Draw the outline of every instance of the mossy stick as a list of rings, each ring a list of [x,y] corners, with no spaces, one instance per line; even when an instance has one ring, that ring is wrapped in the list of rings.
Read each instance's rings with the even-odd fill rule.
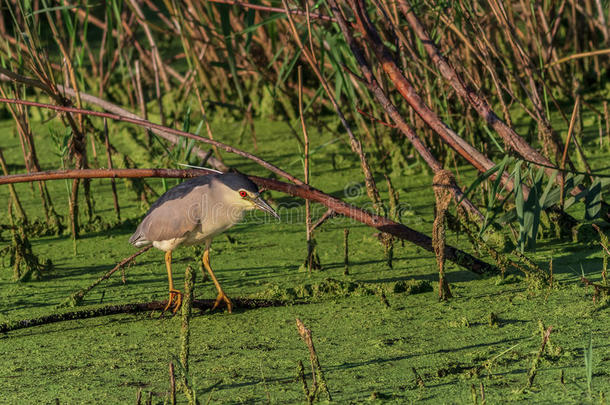
[[[349,275],[349,248],[348,244],[349,230],[348,228],[345,228],[344,231],[344,275]]]
[[[528,374],[528,381],[527,388],[530,388],[533,384],[535,377],[537,373],[537,367],[544,351],[547,343],[549,339],[550,334],[553,328],[551,325],[545,331],[543,326],[541,327],[542,333],[542,340],[540,348],[537,354],[532,363],[531,369]]]
[[[323,372],[323,371],[319,362],[318,356],[313,343],[312,334],[310,329],[306,328],[302,321],[298,318],[296,319],[297,329],[299,334],[309,349],[310,355],[310,359],[312,370],[312,379],[313,379],[311,394],[313,391],[314,399],[318,397],[320,392],[324,392],[327,396],[328,400],[332,401]]]
[[[302,66],[298,65],[298,87],[299,109],[299,113],[302,130],[304,141],[303,164],[304,174],[304,182],[307,186],[309,183],[309,140],[306,122],[304,117],[303,110],[302,77]],[[312,262],[311,258],[313,248],[311,243],[312,233],[311,229],[312,225],[311,221],[310,200],[305,200],[305,215],[306,235],[307,251],[306,264],[309,275],[311,274],[312,268]]]
[[[439,271],[439,300],[443,301],[452,297],[448,282],[445,277],[444,269],[445,265],[445,225],[449,203],[451,202],[451,194],[448,190],[456,184],[453,176],[450,172],[443,170],[439,170],[433,179],[433,186],[435,198],[435,218],[433,223],[432,238],[432,242]]]
[[[190,347],[190,320],[192,312],[193,299],[192,294],[195,281],[195,274],[190,265],[186,267],[185,278],[185,287],[181,310],[182,308],[181,345],[180,360],[185,373],[188,373],[188,360]]]
[[[298,378],[301,382],[303,391],[306,398],[308,404],[312,404],[315,396],[315,392],[309,390],[305,376],[303,363],[300,359],[297,363],[297,372]]]
[[[170,397],[170,401],[171,405],[176,405],[176,391],[175,378],[174,367],[173,362],[170,362],[169,365],[170,386],[170,392],[169,390]]]
[[[185,276],[185,287],[183,297],[181,311],[182,319],[181,334],[180,338],[181,342],[180,360],[183,370],[181,383],[184,393],[190,404],[198,404],[195,393],[188,381],[189,369],[190,339],[190,319],[192,314],[193,298],[193,290],[195,282],[195,273],[189,264],[186,269]]]
[[[307,248],[305,267],[310,275],[312,270],[321,268],[319,258],[315,250],[316,244],[313,238],[313,230],[311,216],[311,204],[310,200],[305,200],[305,207],[306,242]],[[307,186],[310,180],[309,157],[309,139],[307,127],[304,115],[303,106],[302,77],[302,68],[299,64],[298,69],[298,86],[299,108],[299,113],[304,141],[303,165],[304,167],[304,182]]]

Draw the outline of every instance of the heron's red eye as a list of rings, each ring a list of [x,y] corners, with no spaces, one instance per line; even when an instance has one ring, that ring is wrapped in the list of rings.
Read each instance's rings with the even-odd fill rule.
[[[246,191],[241,190],[240,192],[239,190],[239,195],[243,198],[245,198],[247,195]]]

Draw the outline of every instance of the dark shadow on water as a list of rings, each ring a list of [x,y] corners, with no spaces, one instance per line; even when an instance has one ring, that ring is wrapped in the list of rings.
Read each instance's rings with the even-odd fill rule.
[[[428,354],[452,353],[459,352],[459,351],[468,350],[486,347],[493,346],[502,346],[502,347],[506,346],[513,345],[517,342],[524,341],[530,338],[528,337],[521,338],[508,338],[493,342],[473,344],[474,345],[468,345],[460,347],[440,349],[434,352]]]
[[[391,362],[404,360],[420,356],[421,354],[415,355],[407,355],[385,358],[377,358],[369,360],[356,362],[346,362],[342,364],[334,366],[327,366],[323,368],[326,370],[342,370],[368,366],[373,365],[379,365]]]

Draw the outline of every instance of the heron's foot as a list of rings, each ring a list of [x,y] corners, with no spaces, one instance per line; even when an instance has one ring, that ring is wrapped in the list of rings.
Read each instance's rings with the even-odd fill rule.
[[[215,310],[219,305],[223,300],[226,304],[228,312],[231,313],[233,304],[229,298],[225,293],[221,291],[218,295],[212,310]]]
[[[182,302],[182,295],[181,291],[177,290],[169,290],[169,298],[167,304],[163,310],[163,312],[167,311],[169,308],[173,308],[172,312],[174,315],[181,306]]]

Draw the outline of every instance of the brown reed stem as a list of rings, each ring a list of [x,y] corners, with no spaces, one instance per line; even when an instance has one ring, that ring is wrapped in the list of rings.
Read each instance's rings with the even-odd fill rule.
[[[9,186],[9,192],[11,196],[12,201],[16,208],[19,216],[24,224],[27,224],[28,222],[27,216],[19,199],[14,187],[11,183]],[[0,147],[0,166],[5,176],[9,176],[7,165]]]
[[[321,267],[318,256],[315,250],[315,240],[313,240],[313,230],[311,216],[310,200],[305,200],[305,214],[306,236],[306,242],[307,250],[305,263],[308,273],[311,275],[313,269],[318,269]],[[303,112],[302,72],[302,66],[298,65],[298,87],[299,109],[299,114],[304,141],[304,152],[303,156],[304,162],[304,181],[305,185],[308,185],[310,180],[309,157],[309,139],[306,121]]]
[[[104,131],[103,129],[104,137],[104,143],[106,151],[107,157],[107,161],[108,169],[112,170],[113,166],[111,154],[110,142],[109,141],[107,120],[104,118]],[[111,178],[111,188],[113,197],[113,201],[117,217],[117,221],[120,221],[121,217],[120,216],[120,209],[116,187],[116,180],[113,178]]]
[[[305,48],[301,40],[289,10],[287,0],[282,0],[290,26],[294,38],[306,59],[322,86],[327,96],[331,102],[343,126],[348,134],[352,151],[357,154],[360,160],[360,164],[365,178],[365,182],[367,193],[374,206],[377,213],[382,213],[383,207],[373,175],[360,141],[356,137],[352,131],[350,126],[341,109],[328,82],[318,67],[313,51]]]

